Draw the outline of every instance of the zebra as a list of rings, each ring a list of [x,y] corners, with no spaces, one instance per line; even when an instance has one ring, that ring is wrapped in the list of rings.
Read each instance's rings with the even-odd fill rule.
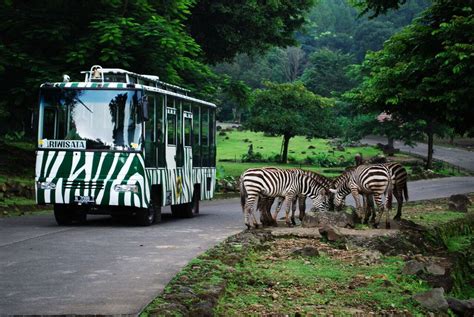
[[[332,182],[329,178],[315,172],[298,168],[292,168],[287,170],[302,175],[306,175],[310,177],[315,178],[317,182],[327,189],[331,188]],[[293,202],[292,208],[292,212],[291,221],[294,226],[296,224],[295,219],[296,203],[296,199],[298,200],[299,210],[299,218],[302,222],[305,215],[306,203],[306,196],[299,194]],[[282,203],[283,205],[283,200],[280,196],[277,206],[276,210],[280,210]],[[331,199],[328,200],[329,205],[331,205]],[[327,193],[331,196],[330,192]],[[271,198],[266,198],[269,199]],[[273,199],[272,202],[273,204]]]
[[[319,210],[327,210],[327,192],[325,187],[320,184],[316,178],[302,173],[295,173],[294,171],[275,168],[257,168],[248,170],[242,173],[240,186],[241,190],[241,202],[244,215],[244,221],[248,228],[252,228],[249,219],[252,216],[253,224],[258,228],[258,223],[253,212],[257,204],[258,199],[262,196],[275,197],[284,197],[287,204],[286,213],[286,222],[288,226],[292,226],[289,220],[289,211],[292,206],[293,198],[300,194],[311,198],[313,202],[313,207]],[[276,209],[273,219],[275,220],[280,209]]]
[[[393,193],[397,201],[397,212],[393,220],[400,220],[401,218],[402,209],[404,198],[407,202],[409,198],[408,196],[407,181],[408,175],[406,170],[400,163],[394,162],[383,163],[383,165],[389,169],[392,175]],[[372,213],[372,222],[375,218],[375,215],[371,209],[373,205],[373,201],[370,196],[366,198],[368,201],[367,206],[371,208],[367,208],[366,217],[365,221],[367,221]]]
[[[340,208],[346,196],[350,193],[353,195],[356,205],[358,216],[362,218],[362,208],[358,194],[372,195],[379,210],[379,216],[376,223],[379,224],[383,213],[386,213],[386,226],[389,227],[388,217],[392,202],[392,176],[390,170],[382,164],[375,164],[373,165],[360,165],[354,168],[347,170],[334,180],[332,188],[330,190],[334,195],[334,204],[336,208]],[[385,207],[382,202],[382,195],[385,194]]]

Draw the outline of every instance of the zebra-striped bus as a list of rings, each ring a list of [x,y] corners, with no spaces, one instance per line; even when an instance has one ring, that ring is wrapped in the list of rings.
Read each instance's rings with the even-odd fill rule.
[[[53,204],[56,221],[60,225],[84,222],[87,214],[110,214],[114,216],[134,216],[138,224],[149,225],[161,219],[161,206],[171,205],[172,214],[182,217],[191,217],[199,212],[199,200],[213,198],[216,174],[215,163],[216,156],[215,135],[215,104],[188,96],[189,90],[162,82],[157,76],[141,75],[121,69],[106,69],[96,65],[84,73],[86,79],[82,82],[70,82],[66,74],[63,82],[41,84],[40,90],[38,129],[38,145],[35,171],[37,204]]]

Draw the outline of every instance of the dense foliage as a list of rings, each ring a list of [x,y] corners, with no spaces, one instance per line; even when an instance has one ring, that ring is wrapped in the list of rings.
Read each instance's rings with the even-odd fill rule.
[[[132,0],[68,1],[54,0],[50,1],[0,0],[0,92],[3,98],[0,102],[0,134],[14,130],[29,130],[31,113],[37,100],[37,89],[42,82],[61,80],[63,72],[69,74],[73,80],[80,80],[79,71],[87,69],[93,64],[129,69],[139,73],[159,75],[162,80],[187,87],[209,98],[221,85],[206,63],[232,58],[239,52],[261,51],[275,45],[287,45],[295,42],[293,32],[304,22],[303,14],[312,4],[312,0],[261,2],[251,1],[232,2],[199,0]]]
[[[132,68],[135,72],[158,74],[165,80],[175,83],[203,89],[213,89],[205,84],[211,73],[207,66],[199,61],[201,49],[187,32],[183,24],[186,19],[192,2],[187,0],[174,1],[164,5],[155,1],[115,1],[74,1],[65,3],[61,1],[2,1],[0,9],[0,30],[2,37],[0,44],[0,69],[3,73],[0,80],[1,94],[4,98],[0,102],[0,114],[11,123],[1,128],[21,128],[22,123],[29,122],[31,110],[36,101],[37,89],[42,82],[61,80],[63,72],[67,72],[74,80],[80,80],[79,71],[87,69],[93,64],[101,64],[106,67]]]
[[[214,0],[201,0],[193,7],[189,23],[190,30],[192,35],[203,49],[205,53],[207,61],[213,63],[232,59],[237,53],[260,53],[273,46],[280,46],[284,47],[295,43],[293,32],[303,24],[305,12],[314,4],[314,0],[291,0],[269,1],[241,0],[236,1]]]
[[[402,123],[420,120],[424,122],[423,127],[429,138],[428,162],[427,167],[431,166],[433,135],[439,126],[449,126],[459,133],[472,132],[474,112],[472,107],[474,91],[474,39],[472,35],[474,30],[474,1],[439,0],[416,21],[386,42],[383,50],[369,54],[359,70],[365,76],[362,85],[347,95],[355,102],[363,106],[365,110],[385,111],[392,114],[394,119]]]

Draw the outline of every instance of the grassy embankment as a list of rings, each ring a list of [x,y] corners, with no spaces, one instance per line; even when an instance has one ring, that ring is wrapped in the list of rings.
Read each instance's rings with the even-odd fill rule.
[[[407,311],[416,316],[423,316],[428,313],[412,299],[412,295],[432,288],[420,275],[405,275],[401,273],[407,258],[411,258],[414,253],[423,253],[424,257],[441,256],[451,259],[457,258],[462,253],[467,261],[473,264],[474,230],[474,206],[470,206],[469,214],[448,211],[446,198],[430,201],[408,203],[404,209],[404,217],[426,228],[426,234],[421,235],[423,242],[416,239],[411,252],[400,248],[399,256],[385,255],[373,262],[360,261],[360,254],[365,250],[313,239],[290,237],[258,240],[250,243],[251,238],[233,237],[197,258],[184,268],[166,287],[163,294],[147,307],[141,316],[160,315],[184,315],[202,312],[203,307],[217,316],[261,315],[321,315],[366,316],[373,311],[377,315],[389,312],[400,315]],[[474,298],[474,275],[469,265],[462,268],[454,267],[450,274],[455,284],[449,295],[461,298]],[[308,245],[318,248],[319,255],[310,257],[292,254],[292,248]],[[418,245],[431,245],[429,250],[416,249]]]

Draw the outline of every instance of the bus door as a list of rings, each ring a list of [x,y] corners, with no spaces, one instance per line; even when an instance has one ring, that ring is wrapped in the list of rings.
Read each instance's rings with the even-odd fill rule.
[[[166,119],[166,165],[168,169],[176,169],[177,142],[177,118],[178,114],[179,114],[174,106],[174,100],[167,96]],[[170,107],[170,98],[172,103],[174,107]]]

